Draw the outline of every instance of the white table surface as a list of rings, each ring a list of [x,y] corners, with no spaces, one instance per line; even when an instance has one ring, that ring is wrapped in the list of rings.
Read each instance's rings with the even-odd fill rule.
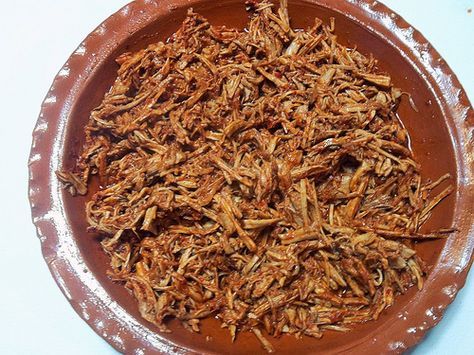
[[[43,99],[55,75],[76,47],[97,25],[127,2],[126,0],[39,0],[0,1],[0,123],[0,146],[2,169],[0,176],[1,195],[3,202],[0,206],[1,231],[0,237],[0,354],[69,354],[116,354],[114,350],[88,327],[73,310],[54,282],[41,255],[40,246],[30,219],[30,210],[27,198],[27,158],[29,153],[32,131]],[[468,9],[474,8],[474,0],[382,0],[425,35],[447,61],[459,78],[470,97],[474,102],[474,13],[468,13]],[[440,324],[426,336],[425,340],[414,350],[414,354],[474,354],[474,272],[471,272],[466,285],[446,312]]]

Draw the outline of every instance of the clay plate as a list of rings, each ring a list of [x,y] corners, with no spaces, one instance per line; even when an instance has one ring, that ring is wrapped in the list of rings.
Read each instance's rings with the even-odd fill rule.
[[[45,100],[34,132],[30,161],[30,198],[33,218],[42,246],[44,257],[57,283],[76,311],[95,331],[121,352],[141,354],[149,353],[188,354],[203,353],[265,353],[253,335],[241,333],[233,346],[227,333],[213,318],[204,322],[202,334],[192,334],[172,321],[172,334],[159,334],[154,326],[141,319],[132,296],[121,286],[112,283],[106,276],[108,260],[100,248],[97,237],[86,233],[84,203],[87,198],[73,198],[63,192],[54,174],[55,170],[71,167],[83,140],[83,128],[92,109],[99,104],[114,79],[117,67],[113,59],[125,51],[140,49],[152,42],[165,39],[177,29],[190,6],[216,24],[242,28],[248,21],[242,0],[209,1],[201,0],[140,0],[126,6],[103,23],[79,46],[58,74]],[[421,243],[417,247],[419,253],[430,267],[423,290],[417,293],[413,288],[405,295],[396,299],[395,305],[385,312],[379,320],[356,326],[348,333],[327,332],[321,340],[306,338],[298,340],[288,335],[272,341],[279,353],[339,353],[344,351],[378,353],[394,352],[399,353],[415,345],[431,327],[438,323],[446,307],[463,285],[473,259],[474,237],[473,217],[474,195],[474,112],[459,82],[446,63],[421,34],[390,10],[376,1],[360,0],[335,1],[327,0],[296,0],[289,3],[289,11],[295,28],[310,26],[316,16],[326,20],[336,17],[336,31],[340,41],[367,54],[372,53],[380,60],[380,68],[392,75],[395,85],[412,94],[418,113],[404,99],[398,114],[412,136],[411,144],[417,158],[421,163],[424,178],[435,178],[447,172],[452,174],[456,191],[436,209],[426,228],[455,226],[459,231],[447,239]]]

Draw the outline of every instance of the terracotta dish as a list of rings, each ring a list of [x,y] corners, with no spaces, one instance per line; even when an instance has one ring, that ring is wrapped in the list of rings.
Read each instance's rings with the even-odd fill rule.
[[[54,171],[73,167],[85,137],[83,131],[92,109],[98,105],[115,78],[118,67],[113,60],[123,52],[141,49],[151,43],[166,39],[177,29],[190,7],[216,25],[243,28],[249,19],[242,1],[236,0],[211,1],[203,0],[138,0],[126,6],[108,19],[86,38],[59,72],[44,102],[34,133],[29,165],[30,171],[29,193],[33,218],[42,246],[43,255],[57,283],[76,311],[94,330],[120,352],[139,354],[151,353],[176,354],[228,354],[265,353],[257,339],[251,333],[241,333],[233,345],[226,329],[220,329],[217,319],[204,320],[201,334],[190,333],[174,320],[170,323],[171,333],[158,333],[157,328],[140,317],[135,301],[125,288],[109,280],[106,273],[110,263],[100,245],[98,236],[87,233],[84,204],[90,196],[73,197],[62,190]],[[337,20],[336,33],[340,42],[379,59],[379,68],[392,76],[394,85],[411,94],[418,111],[413,110],[408,101],[403,99],[398,114],[411,136],[411,143],[415,156],[422,166],[422,177],[434,179],[448,172],[452,175],[456,189],[434,212],[425,229],[454,227],[458,230],[446,239],[417,243],[417,252],[426,263],[428,270],[423,289],[419,292],[414,288],[396,299],[395,304],[383,313],[378,320],[355,326],[349,333],[326,332],[322,339],[283,337],[271,340],[278,353],[339,353],[347,351],[358,353],[400,353],[415,345],[429,329],[439,322],[445,309],[463,285],[473,260],[474,238],[473,214],[474,198],[474,112],[459,82],[446,63],[424,37],[393,12],[376,1],[289,0],[289,11],[294,29],[311,26],[316,16],[327,22],[331,16]]]

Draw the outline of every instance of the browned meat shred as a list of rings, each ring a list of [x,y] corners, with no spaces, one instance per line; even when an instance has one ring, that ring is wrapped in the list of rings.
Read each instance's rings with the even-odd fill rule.
[[[142,317],[167,332],[166,319],[177,318],[191,331],[199,331],[201,318],[217,317],[229,331],[233,340],[240,331],[252,331],[268,352],[274,349],[266,337],[283,335],[321,337],[325,330],[347,331],[350,324],[374,320],[411,286],[423,287],[424,266],[414,249],[414,241],[442,237],[449,229],[422,235],[418,230],[429,217],[432,209],[454,189],[449,185],[437,195],[430,192],[450,178],[448,174],[435,182],[421,182],[420,167],[409,148],[407,132],[397,118],[396,109],[403,93],[394,87],[390,76],[379,72],[374,59],[337,43],[333,21],[328,25],[316,18],[314,26],[301,32],[291,28],[285,0],[277,10],[267,1],[247,3],[251,16],[247,32],[213,25],[190,9],[186,20],[168,42],[152,44],[142,51],[120,55],[117,79],[99,106],[92,112],[86,128],[86,141],[75,169],[57,174],[72,194],[86,194],[95,175],[101,186],[85,206],[90,229],[104,235],[102,246],[111,259],[111,277],[134,292]]]

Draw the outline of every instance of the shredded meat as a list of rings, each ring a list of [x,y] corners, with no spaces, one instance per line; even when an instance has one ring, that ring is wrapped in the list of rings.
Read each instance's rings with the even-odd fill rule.
[[[101,186],[85,206],[90,230],[104,235],[102,246],[111,259],[111,277],[134,292],[142,317],[167,332],[166,319],[178,318],[186,328],[198,332],[201,318],[217,317],[235,339],[239,331],[252,331],[268,352],[274,349],[265,336],[279,337],[283,333],[320,338],[326,330],[347,331],[350,324],[374,320],[411,286],[423,287],[424,266],[414,249],[414,241],[443,237],[450,229],[421,234],[419,230],[434,207],[454,189],[450,185],[435,196],[430,191],[449,180],[449,174],[434,182],[421,180],[420,167],[409,148],[408,134],[397,118],[396,109],[403,92],[394,87],[390,76],[378,71],[375,59],[337,43],[333,20],[327,25],[317,18],[313,27],[303,31],[291,29],[285,0],[277,10],[267,1],[246,3],[251,16],[247,32],[210,25],[207,20],[190,10],[181,28],[165,43],[156,43],[136,53],[125,53],[118,58],[118,77],[100,105],[92,112],[86,128],[86,141],[75,169],[57,173],[72,194],[86,194],[94,176]]]

